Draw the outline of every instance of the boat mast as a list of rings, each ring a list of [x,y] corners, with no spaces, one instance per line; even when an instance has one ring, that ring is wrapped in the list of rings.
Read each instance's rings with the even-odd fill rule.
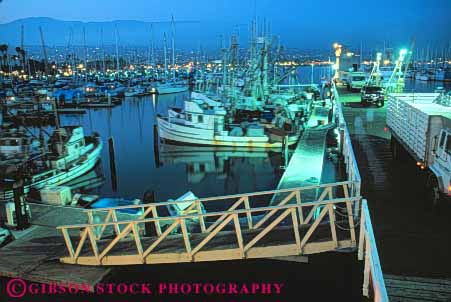
[[[176,62],[175,55],[175,26],[174,17],[172,14],[172,22],[171,20],[172,26],[172,46],[171,44],[172,50],[172,76],[174,82],[175,80],[175,66]]]
[[[119,73],[119,69],[120,67],[119,62],[119,58],[118,41],[118,33],[117,24],[115,27],[115,40],[116,56],[116,67],[117,73]]]
[[[106,72],[105,55],[104,39],[103,36],[103,28],[101,28],[101,39],[102,55],[102,68],[104,74]]]
[[[48,72],[48,58],[45,44],[44,39],[43,30],[42,32],[42,27],[39,27],[41,42],[44,58],[44,69],[47,76]]]
[[[167,60],[167,44],[166,33],[164,33],[163,39],[164,49],[163,53],[164,57],[164,75],[165,81],[167,78],[168,71]]]
[[[87,57],[88,53],[86,43],[86,37],[85,28],[83,28],[83,34],[84,52],[84,68],[85,82],[86,84],[88,80],[88,76],[87,72],[88,68],[87,63]]]

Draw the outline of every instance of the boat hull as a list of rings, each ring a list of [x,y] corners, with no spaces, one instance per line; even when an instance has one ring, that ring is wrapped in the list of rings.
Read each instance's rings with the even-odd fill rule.
[[[180,93],[183,92],[188,91],[188,87],[181,86],[183,87],[158,87],[156,90],[157,94],[161,95],[166,94]]]
[[[266,136],[258,137],[236,136],[225,136],[215,135],[213,130],[208,130],[185,126],[169,122],[168,120],[159,117],[157,118],[158,126],[158,133],[160,138],[167,141],[191,145],[212,146],[242,147],[249,148],[282,148],[282,142],[276,142],[272,141]],[[289,136],[288,145],[295,144],[299,136]]]
[[[85,174],[94,168],[100,158],[100,154],[103,146],[102,142],[99,138],[98,142],[90,152],[85,155],[85,159],[81,162],[77,163],[72,166],[66,171],[59,171],[55,169],[48,171],[49,176],[43,179],[30,184],[24,186],[24,193],[27,194],[29,193],[30,189],[40,190],[45,187],[49,187],[58,186],[68,182],[77,178]],[[7,202],[14,201],[14,194],[13,190],[5,190],[0,192],[0,202]]]

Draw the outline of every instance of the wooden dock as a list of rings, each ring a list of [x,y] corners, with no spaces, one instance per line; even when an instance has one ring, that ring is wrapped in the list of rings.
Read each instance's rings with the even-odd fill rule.
[[[21,278],[30,281],[45,283],[59,282],[65,284],[89,285],[91,289],[109,273],[110,269],[106,267],[80,267],[61,263],[60,258],[64,255],[66,250],[63,237],[56,227],[67,222],[74,223],[87,223],[87,217],[83,208],[55,206],[40,204],[30,203],[32,219],[31,220],[32,226],[26,230],[18,232],[12,232],[17,239],[0,249],[0,276]],[[120,219],[130,219],[132,216],[122,213],[118,213]]]
[[[430,278],[414,277],[390,275],[385,274],[384,277],[390,301],[395,302],[437,302],[447,302],[451,301],[451,279],[434,279]]]

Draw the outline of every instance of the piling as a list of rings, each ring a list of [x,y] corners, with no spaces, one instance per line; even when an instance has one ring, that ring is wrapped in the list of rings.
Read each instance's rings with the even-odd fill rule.
[[[115,155],[114,142],[113,137],[110,137],[108,140],[109,148],[110,167],[111,179],[112,185],[112,189],[115,193],[117,190],[117,178],[115,160]]]
[[[153,130],[153,139],[154,155],[154,159],[156,168],[158,168],[160,167],[159,150],[159,143],[158,126],[155,124],[154,123]]]
[[[146,204],[150,204],[155,202],[155,192],[151,190],[145,192],[143,198],[143,203]],[[155,225],[154,223],[145,223],[145,236],[156,236],[157,234],[156,230]],[[145,218],[151,218],[153,217],[152,213],[148,213]]]

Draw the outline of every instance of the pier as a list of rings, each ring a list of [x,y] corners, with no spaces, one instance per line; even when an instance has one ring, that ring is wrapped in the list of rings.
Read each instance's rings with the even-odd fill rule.
[[[357,250],[356,259],[364,260],[363,294],[377,301],[388,301],[366,200],[362,200],[360,193],[361,180],[341,106],[337,102],[336,121],[342,137],[342,155],[346,168],[347,180],[342,182],[304,186],[261,192],[196,199],[190,209],[195,213],[188,215],[173,217],[159,217],[159,209],[167,206],[168,202],[132,206],[111,208],[107,210],[89,210],[85,212],[87,223],[62,225],[58,227],[66,248],[65,252],[61,254],[60,261],[67,264],[99,267],[115,265],[179,263],[313,255],[320,253],[353,249]],[[115,213],[126,208],[141,208],[144,214],[132,220],[117,220]],[[202,212],[200,204],[215,203],[230,204],[227,210],[212,212]],[[268,206],[254,206],[255,202],[263,198],[271,200],[276,195],[282,199]],[[147,223],[153,225],[156,231],[155,236],[146,236],[143,231]],[[93,220],[100,212],[104,218],[100,223]],[[198,228],[198,232],[192,232],[190,227],[194,225]],[[166,223],[168,228],[161,228],[161,223]],[[298,158],[290,161],[291,166]]]

